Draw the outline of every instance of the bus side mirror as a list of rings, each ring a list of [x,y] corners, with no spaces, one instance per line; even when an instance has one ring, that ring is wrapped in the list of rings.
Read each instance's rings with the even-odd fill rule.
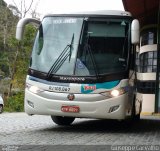
[[[26,25],[32,22],[33,23],[38,24],[36,25],[40,25],[41,22],[37,19],[31,18],[24,18],[20,20],[19,21],[16,28],[16,39],[18,40],[22,40],[25,27],[25,25]]]
[[[138,20],[136,19],[135,18],[132,22],[131,27],[131,43],[134,44],[138,44],[140,39],[140,25]]]

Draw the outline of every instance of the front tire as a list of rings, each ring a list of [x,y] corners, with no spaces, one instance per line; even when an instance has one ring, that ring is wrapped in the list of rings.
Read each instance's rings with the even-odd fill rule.
[[[135,115],[132,117],[133,121],[140,121],[140,114],[136,114],[138,115]]]
[[[66,126],[71,124],[75,119],[74,117],[67,117],[55,116],[51,116],[51,117],[53,121],[54,122],[58,125],[62,125]]]

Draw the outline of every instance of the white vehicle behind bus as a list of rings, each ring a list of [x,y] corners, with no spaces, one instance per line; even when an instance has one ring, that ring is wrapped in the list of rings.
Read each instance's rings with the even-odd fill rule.
[[[26,79],[25,100],[25,112],[30,115],[38,114],[41,115],[51,115],[52,120],[57,124],[62,125],[68,125],[72,123],[75,118],[81,117],[107,119],[116,119],[123,120],[128,118],[139,119],[141,110],[141,103],[136,99],[135,74],[134,68],[135,47],[139,42],[139,24],[138,20],[133,20],[129,12],[117,11],[97,11],[91,12],[69,14],[56,14],[46,15],[41,22],[36,19],[31,18],[27,18],[20,20],[17,26],[17,31],[16,35],[17,39],[21,40],[23,36],[23,32],[26,24],[32,22],[36,23],[39,27],[32,52],[28,74]]]
[[[0,114],[3,112],[4,102],[2,97],[0,95]]]

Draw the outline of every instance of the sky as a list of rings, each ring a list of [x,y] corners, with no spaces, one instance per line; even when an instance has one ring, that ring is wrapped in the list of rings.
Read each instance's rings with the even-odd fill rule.
[[[34,2],[32,6],[32,9],[35,9],[36,7],[36,11],[41,14],[39,15],[44,15],[50,13],[57,13],[74,12],[86,11],[101,10],[124,10],[122,2],[122,0],[34,0]],[[18,7],[20,7],[20,1],[24,1],[23,0],[3,0],[9,4],[13,4],[13,1],[15,2]],[[31,1],[32,0],[25,0],[28,7]]]

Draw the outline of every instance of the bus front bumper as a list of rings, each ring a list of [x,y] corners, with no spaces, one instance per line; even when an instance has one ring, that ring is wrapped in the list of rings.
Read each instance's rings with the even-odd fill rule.
[[[130,111],[128,99],[128,93],[122,95],[114,98],[105,99],[97,101],[93,101],[91,102],[86,100],[86,102],[82,101],[68,101],[66,96],[66,100],[47,99],[31,92],[27,90],[25,92],[25,112],[30,115],[38,114],[39,115],[47,115],[60,116],[79,117],[91,118],[110,119],[124,119],[128,116]],[[62,111],[62,107],[65,107],[63,106],[72,107],[78,107],[79,110],[75,112],[67,112]],[[86,94],[88,98],[94,94]],[[65,95],[67,96],[68,94],[62,94],[60,95]],[[76,94],[75,95],[75,97],[79,97]],[[85,95],[83,94],[78,94],[81,95]],[[99,95],[101,94],[96,94]]]

